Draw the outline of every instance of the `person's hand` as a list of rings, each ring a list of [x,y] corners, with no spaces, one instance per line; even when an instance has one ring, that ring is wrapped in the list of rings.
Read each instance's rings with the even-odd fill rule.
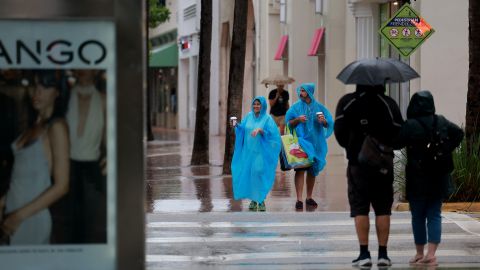
[[[326,126],[327,122],[325,117],[322,113],[322,115],[318,115],[317,118],[318,122],[323,125]]]
[[[297,118],[299,122],[305,123],[307,120],[307,116],[306,115],[302,115]]]
[[[13,235],[14,233],[18,228],[23,220],[23,218],[17,213],[19,212],[14,212],[12,213],[7,215],[3,222],[0,226],[0,229],[4,231],[7,235]]]
[[[257,134],[263,134],[263,130],[260,128],[256,128],[258,129],[253,130],[251,134],[252,138],[253,137],[257,136]]]

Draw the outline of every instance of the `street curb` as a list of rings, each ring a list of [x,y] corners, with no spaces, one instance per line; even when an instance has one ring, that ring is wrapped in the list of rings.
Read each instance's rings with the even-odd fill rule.
[[[480,212],[480,202],[448,202],[442,204],[442,212]],[[395,211],[409,211],[409,204],[407,203],[397,203],[394,208]]]

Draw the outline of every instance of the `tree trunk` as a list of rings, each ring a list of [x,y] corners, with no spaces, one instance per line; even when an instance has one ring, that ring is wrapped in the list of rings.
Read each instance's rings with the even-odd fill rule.
[[[235,0],[232,42],[230,57],[230,61],[227,104],[227,123],[225,124],[226,130],[225,150],[223,166],[223,174],[231,174],[231,162],[233,154],[234,144],[234,133],[229,123],[229,116],[237,116],[240,122],[242,110],[243,86],[245,61],[246,47],[247,18],[248,12],[248,0]]]
[[[152,125],[151,114],[152,114],[151,109],[152,91],[151,86],[152,88],[151,78],[151,74],[154,72],[151,72],[149,67],[148,66],[148,60],[147,62],[147,77],[148,75],[147,82],[147,88],[146,107],[146,111],[145,109],[146,115],[146,129],[147,141],[153,141],[154,137],[152,129]]]
[[[198,73],[197,100],[197,105],[195,126],[194,143],[191,162],[192,165],[198,165],[209,164],[209,115],[210,83],[211,53],[212,25],[212,0],[202,0],[201,4],[200,39]]]
[[[468,87],[467,99],[466,116],[466,124],[465,128],[466,132],[467,144],[468,149],[471,149],[470,144],[472,139],[479,134],[480,129],[480,53],[480,1],[476,0],[469,0],[469,64]]]
[[[148,141],[153,141],[154,137],[152,129],[151,116],[151,108],[150,103],[151,99],[151,81],[149,64],[150,52],[149,28],[149,22],[148,24],[147,22],[145,32],[146,30],[146,36],[147,52],[148,52],[146,64],[147,83],[146,88],[147,93],[146,94],[146,98],[144,99],[146,102],[146,107],[145,111],[144,111],[146,115],[145,120],[145,129],[147,140]],[[150,7],[150,4],[146,5],[146,9],[147,21],[151,20],[150,19],[149,14]]]

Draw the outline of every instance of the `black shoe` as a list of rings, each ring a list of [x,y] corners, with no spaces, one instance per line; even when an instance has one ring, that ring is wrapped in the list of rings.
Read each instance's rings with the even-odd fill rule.
[[[377,266],[380,267],[387,267],[392,265],[390,258],[387,256],[381,256],[383,257],[378,257]]]
[[[303,210],[303,202],[301,201],[297,201],[295,205],[295,209],[299,210]]]
[[[372,266],[371,255],[370,257],[370,252],[367,252],[363,254],[360,254],[358,258],[352,261],[352,266],[365,267],[370,267]]]
[[[307,207],[313,208],[317,208],[318,206],[318,205],[315,200],[314,200],[311,198],[308,199],[307,198],[305,202]]]

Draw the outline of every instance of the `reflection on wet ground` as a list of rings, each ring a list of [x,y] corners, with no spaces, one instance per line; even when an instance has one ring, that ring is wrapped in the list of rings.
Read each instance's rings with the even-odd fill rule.
[[[162,130],[156,129],[155,134],[156,140],[148,143],[147,156],[146,191],[147,196],[146,209],[148,213],[185,211],[189,212],[196,211],[203,212],[248,211],[249,200],[239,201],[233,200],[231,176],[222,174],[223,155],[225,138],[221,136],[210,136],[210,166],[190,166],[190,161],[193,142],[193,133],[168,130]],[[320,206],[315,211],[348,211],[348,206],[346,192],[346,184],[345,171],[346,163],[343,156],[329,156],[327,168],[317,177],[317,182],[314,189],[314,198]],[[283,172],[277,168],[276,180],[273,188],[266,200],[267,211],[294,211],[294,205],[296,200],[294,182],[294,171]]]

